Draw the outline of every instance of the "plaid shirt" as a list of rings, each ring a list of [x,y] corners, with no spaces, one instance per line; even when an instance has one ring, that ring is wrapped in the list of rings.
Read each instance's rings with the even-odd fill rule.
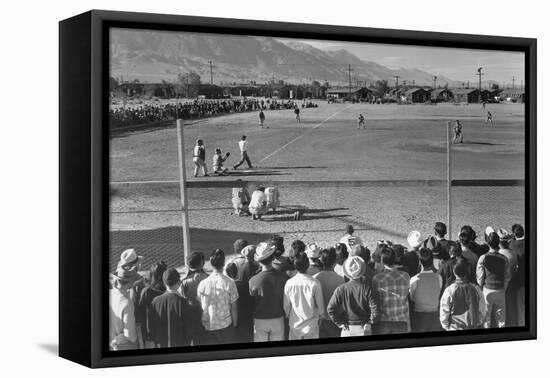
[[[372,286],[379,298],[380,304],[380,321],[405,322],[409,323],[409,312],[408,299],[410,278],[408,274],[393,268],[385,268],[384,271],[375,275],[372,280]]]

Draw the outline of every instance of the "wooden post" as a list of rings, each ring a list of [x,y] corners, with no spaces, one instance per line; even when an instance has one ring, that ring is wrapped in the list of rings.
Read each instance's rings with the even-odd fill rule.
[[[452,183],[452,160],[451,156],[452,142],[451,133],[452,129],[450,120],[449,122],[448,120],[446,129],[447,137],[447,228],[449,240],[453,240],[452,230]]]
[[[183,247],[184,251],[184,265],[186,265],[188,256],[190,252],[190,236],[189,231],[188,208],[187,195],[186,180],[185,157],[184,146],[183,123],[183,119],[177,119],[178,158],[179,162],[179,174],[180,194],[182,217]]]

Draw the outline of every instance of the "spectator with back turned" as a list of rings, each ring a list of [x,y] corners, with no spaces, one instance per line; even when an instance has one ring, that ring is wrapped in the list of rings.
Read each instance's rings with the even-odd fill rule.
[[[506,318],[506,304],[505,291],[510,279],[509,261],[505,256],[499,253],[500,238],[496,232],[491,232],[485,237],[490,250],[479,258],[476,270],[477,283],[482,289],[487,305],[487,313],[484,325],[485,328],[501,328],[505,326]]]
[[[254,342],[279,341],[284,340],[285,336],[284,288],[288,277],[284,272],[274,269],[272,263],[274,258],[275,246],[267,242],[263,242],[258,244],[256,248],[255,259],[262,266],[262,271],[250,279],[249,284],[250,294],[252,298],[254,322]]]
[[[138,303],[136,307],[136,319],[138,324],[141,325],[140,329],[142,334],[142,338],[144,342],[144,347],[153,347],[154,343],[151,338],[150,327],[147,321],[149,312],[151,311],[151,304],[154,298],[164,293],[166,289],[163,280],[163,274],[167,269],[167,264],[163,261],[153,264],[150,270],[150,283],[141,291]]]
[[[341,330],[341,337],[363,336],[372,334],[373,324],[377,321],[379,314],[379,304],[376,291],[372,288],[369,282],[363,279],[365,273],[366,265],[362,258],[358,256],[350,256],[345,262],[343,267],[345,274],[349,281],[338,286],[335,290],[328,304],[327,309],[328,314],[331,319]]]
[[[309,266],[309,257],[304,253],[299,253],[293,261],[298,272],[295,276],[287,280],[284,287],[284,308],[286,316],[289,320],[289,340],[314,339],[319,338],[319,323],[325,312],[325,306],[320,282],[307,273]]]
[[[514,224],[511,229],[514,236],[513,240],[510,243],[510,250],[516,254],[518,261],[518,269],[513,286],[517,288],[514,304],[516,306],[517,322],[518,326],[525,326],[525,268],[526,270],[525,261],[525,229],[519,224]]]
[[[197,325],[191,320],[195,318],[191,315],[193,310],[188,300],[182,297],[178,291],[180,284],[180,276],[176,269],[172,268],[163,273],[163,282],[166,288],[165,293],[153,299],[148,317],[148,321],[151,331],[151,337],[157,347],[161,348],[186,346],[190,344],[193,339],[192,334]]]
[[[319,260],[322,266],[322,271],[321,271],[313,276],[320,282],[323,295],[323,300],[325,304],[328,304],[336,288],[345,282],[344,278],[334,272],[334,267],[336,264],[336,251],[334,247],[321,249]],[[321,319],[319,329],[319,337],[323,338],[340,337],[340,330],[330,319],[326,313]]]
[[[422,271],[410,279],[410,291],[411,309],[411,328],[412,332],[436,332],[440,330],[439,311],[439,300],[443,282],[442,277],[433,270],[433,256],[431,251],[423,247],[419,252]]]
[[[445,289],[440,301],[440,322],[443,329],[447,331],[475,329],[482,328],[486,314],[486,303],[481,289],[476,285],[468,281],[469,264],[464,258],[458,257],[454,268],[454,274],[457,280]]]
[[[384,271],[375,275],[372,280],[372,287],[379,299],[380,311],[380,321],[374,326],[374,334],[386,334],[405,333],[409,331],[409,306],[408,301],[410,277],[407,273],[398,270],[394,267],[395,261],[395,253],[390,247],[386,246],[381,252],[381,260],[384,267]]]
[[[206,331],[206,337],[207,343],[214,344],[224,344],[234,342],[234,328],[238,323],[238,310],[237,306],[238,292],[236,285],[233,280],[222,273],[225,265],[225,254],[221,249],[215,249],[210,258],[210,261],[213,271],[210,275],[199,283],[197,290],[198,297],[200,301],[202,310],[202,323]]]

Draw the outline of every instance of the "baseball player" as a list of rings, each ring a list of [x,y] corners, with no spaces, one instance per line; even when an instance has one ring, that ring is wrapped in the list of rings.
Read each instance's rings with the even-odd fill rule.
[[[365,117],[361,114],[359,114],[358,121],[358,127],[356,128],[360,129],[362,125],[363,129],[367,128],[366,127]]]
[[[463,143],[463,139],[462,126],[461,122],[458,120],[456,120],[455,125],[453,129],[454,131],[453,144],[456,144],[458,140],[460,140],[459,143]]]
[[[213,157],[213,172],[219,175],[226,175],[228,170],[227,168],[223,167],[223,164],[230,155],[230,152],[226,152],[223,156],[221,148],[215,148],[215,153]]]
[[[495,125],[493,123],[493,117],[491,112],[489,110],[487,113],[487,118],[485,122],[486,125],[489,122],[491,122],[491,126]]]
[[[265,116],[264,112],[262,111],[264,110],[260,110],[259,117],[259,124],[261,128],[264,128]],[[268,126],[267,128],[269,128]]]
[[[299,107],[296,106],[294,112],[296,116],[296,119],[297,123],[301,123],[300,116],[300,111]]]
[[[241,139],[242,140],[238,142],[239,148],[241,154],[241,158],[238,163],[233,166],[233,169],[236,170],[240,166],[246,161],[247,164],[249,169],[253,168],[251,161],[247,153],[247,147],[248,143],[246,140],[246,135],[243,135]]]

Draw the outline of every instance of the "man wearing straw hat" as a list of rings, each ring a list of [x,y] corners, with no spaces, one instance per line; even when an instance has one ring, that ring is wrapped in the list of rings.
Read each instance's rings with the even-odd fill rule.
[[[372,325],[376,322],[379,312],[378,301],[374,292],[368,280],[362,280],[366,270],[366,264],[362,258],[358,256],[350,256],[343,264],[344,275],[349,279],[349,281],[337,287],[330,300],[327,307],[327,311],[330,318],[336,325],[342,329],[340,337],[362,336],[372,334]]]
[[[279,341],[284,340],[285,331],[284,294],[284,288],[287,281],[288,277],[284,272],[274,269],[272,265],[276,248],[272,243],[261,242],[257,245],[255,255],[255,260],[261,264],[262,271],[249,279],[249,288],[252,299],[253,306],[254,328],[254,342]]]
[[[128,350],[137,349],[138,346],[137,341],[138,336],[137,333],[135,315],[135,309],[133,301],[130,299],[129,292],[134,285],[143,279],[136,270],[126,270],[119,266],[114,274],[111,275],[111,280],[112,288],[109,292],[109,344],[110,350]]]

